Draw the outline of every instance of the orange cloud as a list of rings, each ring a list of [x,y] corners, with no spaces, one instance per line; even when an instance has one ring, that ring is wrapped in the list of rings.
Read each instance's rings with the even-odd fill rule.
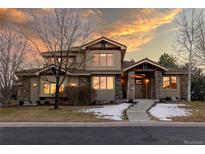
[[[171,23],[176,16],[181,10],[182,9],[170,9],[166,10],[154,9],[142,9],[138,10],[133,10],[117,21],[111,24],[105,28],[103,30],[103,26],[102,29],[95,35],[103,35],[112,38],[121,42],[128,46],[128,51],[135,51],[139,50],[141,46],[147,43],[153,39],[154,35],[154,31],[159,27],[165,24]]]
[[[18,9],[9,8],[11,9],[4,8],[0,8],[0,19],[1,23],[11,22],[20,23],[24,22],[26,20],[26,16],[24,12]]]

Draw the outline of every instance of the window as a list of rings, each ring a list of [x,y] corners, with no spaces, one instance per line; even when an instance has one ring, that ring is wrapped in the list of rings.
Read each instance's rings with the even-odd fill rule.
[[[64,84],[62,84],[59,89],[59,92],[62,93],[64,92]]]
[[[53,94],[56,92],[56,84],[50,84],[51,88],[51,89],[50,93]]]
[[[54,94],[56,91],[56,84],[54,83],[47,83],[43,84],[43,93],[46,94]],[[64,84],[62,84],[59,89],[59,92],[62,93],[64,92]]]
[[[43,84],[43,93],[45,94],[49,94],[50,92],[50,85],[48,84]]]
[[[109,66],[113,66],[113,54],[107,54],[107,65]]]
[[[177,89],[177,82],[176,77],[172,76],[165,76],[167,77],[163,77],[163,88],[166,89]]]
[[[113,66],[113,54],[109,54],[105,53],[101,54],[95,53],[97,54],[93,54],[93,59],[92,59],[94,67],[95,66]]]
[[[106,61],[106,54],[100,54],[100,65],[102,66],[106,66],[107,62]]]
[[[104,90],[109,89],[113,89],[114,86],[113,81],[114,83],[114,78],[109,76],[110,77],[106,76],[95,76],[94,78],[93,76],[92,85],[94,89],[100,89]]]

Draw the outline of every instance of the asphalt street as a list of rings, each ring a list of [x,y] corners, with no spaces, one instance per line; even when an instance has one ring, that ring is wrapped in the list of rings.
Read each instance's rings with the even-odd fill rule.
[[[160,126],[162,127],[154,126],[128,126],[124,127],[0,127],[0,144],[5,145],[166,145],[173,144],[171,145],[185,144],[190,145],[201,144],[205,144],[205,127],[178,127]]]

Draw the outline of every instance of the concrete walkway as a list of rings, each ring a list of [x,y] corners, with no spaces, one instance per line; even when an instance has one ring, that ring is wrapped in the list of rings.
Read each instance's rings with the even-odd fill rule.
[[[127,110],[127,114],[128,120],[132,122],[143,121],[151,121],[151,120],[147,113],[146,112],[149,107],[154,104],[154,100],[146,99],[138,99],[134,101],[137,101],[138,103],[132,106]]]

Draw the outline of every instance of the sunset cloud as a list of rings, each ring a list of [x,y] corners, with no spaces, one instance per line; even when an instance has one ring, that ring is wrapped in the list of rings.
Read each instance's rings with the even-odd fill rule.
[[[181,9],[79,9],[80,16],[83,20],[90,19],[94,28],[93,33],[90,39],[94,39],[98,37],[105,36],[109,38],[120,42],[124,44],[128,47],[128,51],[136,51],[140,50],[142,46],[152,41],[155,36],[157,29],[163,25],[171,23],[175,18],[178,13],[180,13]],[[27,11],[30,9],[0,9],[0,26],[5,25],[8,23],[14,23],[19,25],[22,27],[25,22],[29,16]],[[25,30],[29,31],[29,28],[22,28]],[[49,11],[51,9],[45,9]]]
[[[107,26],[103,27],[98,31],[96,32],[96,36],[98,36],[102,35],[116,40],[127,45],[128,47],[128,51],[135,51],[139,50],[141,46],[149,42],[153,39],[154,35],[156,29],[165,24],[167,24],[173,21],[176,16],[181,10],[182,9],[168,9],[164,10],[154,9],[140,9],[136,10],[133,10],[126,12],[124,16],[120,19],[112,23],[107,23]]]
[[[11,23],[21,23],[25,21],[26,20],[26,16],[24,12],[19,9],[15,9],[11,8],[10,9],[4,8],[0,8],[0,22],[2,26],[2,24]]]

